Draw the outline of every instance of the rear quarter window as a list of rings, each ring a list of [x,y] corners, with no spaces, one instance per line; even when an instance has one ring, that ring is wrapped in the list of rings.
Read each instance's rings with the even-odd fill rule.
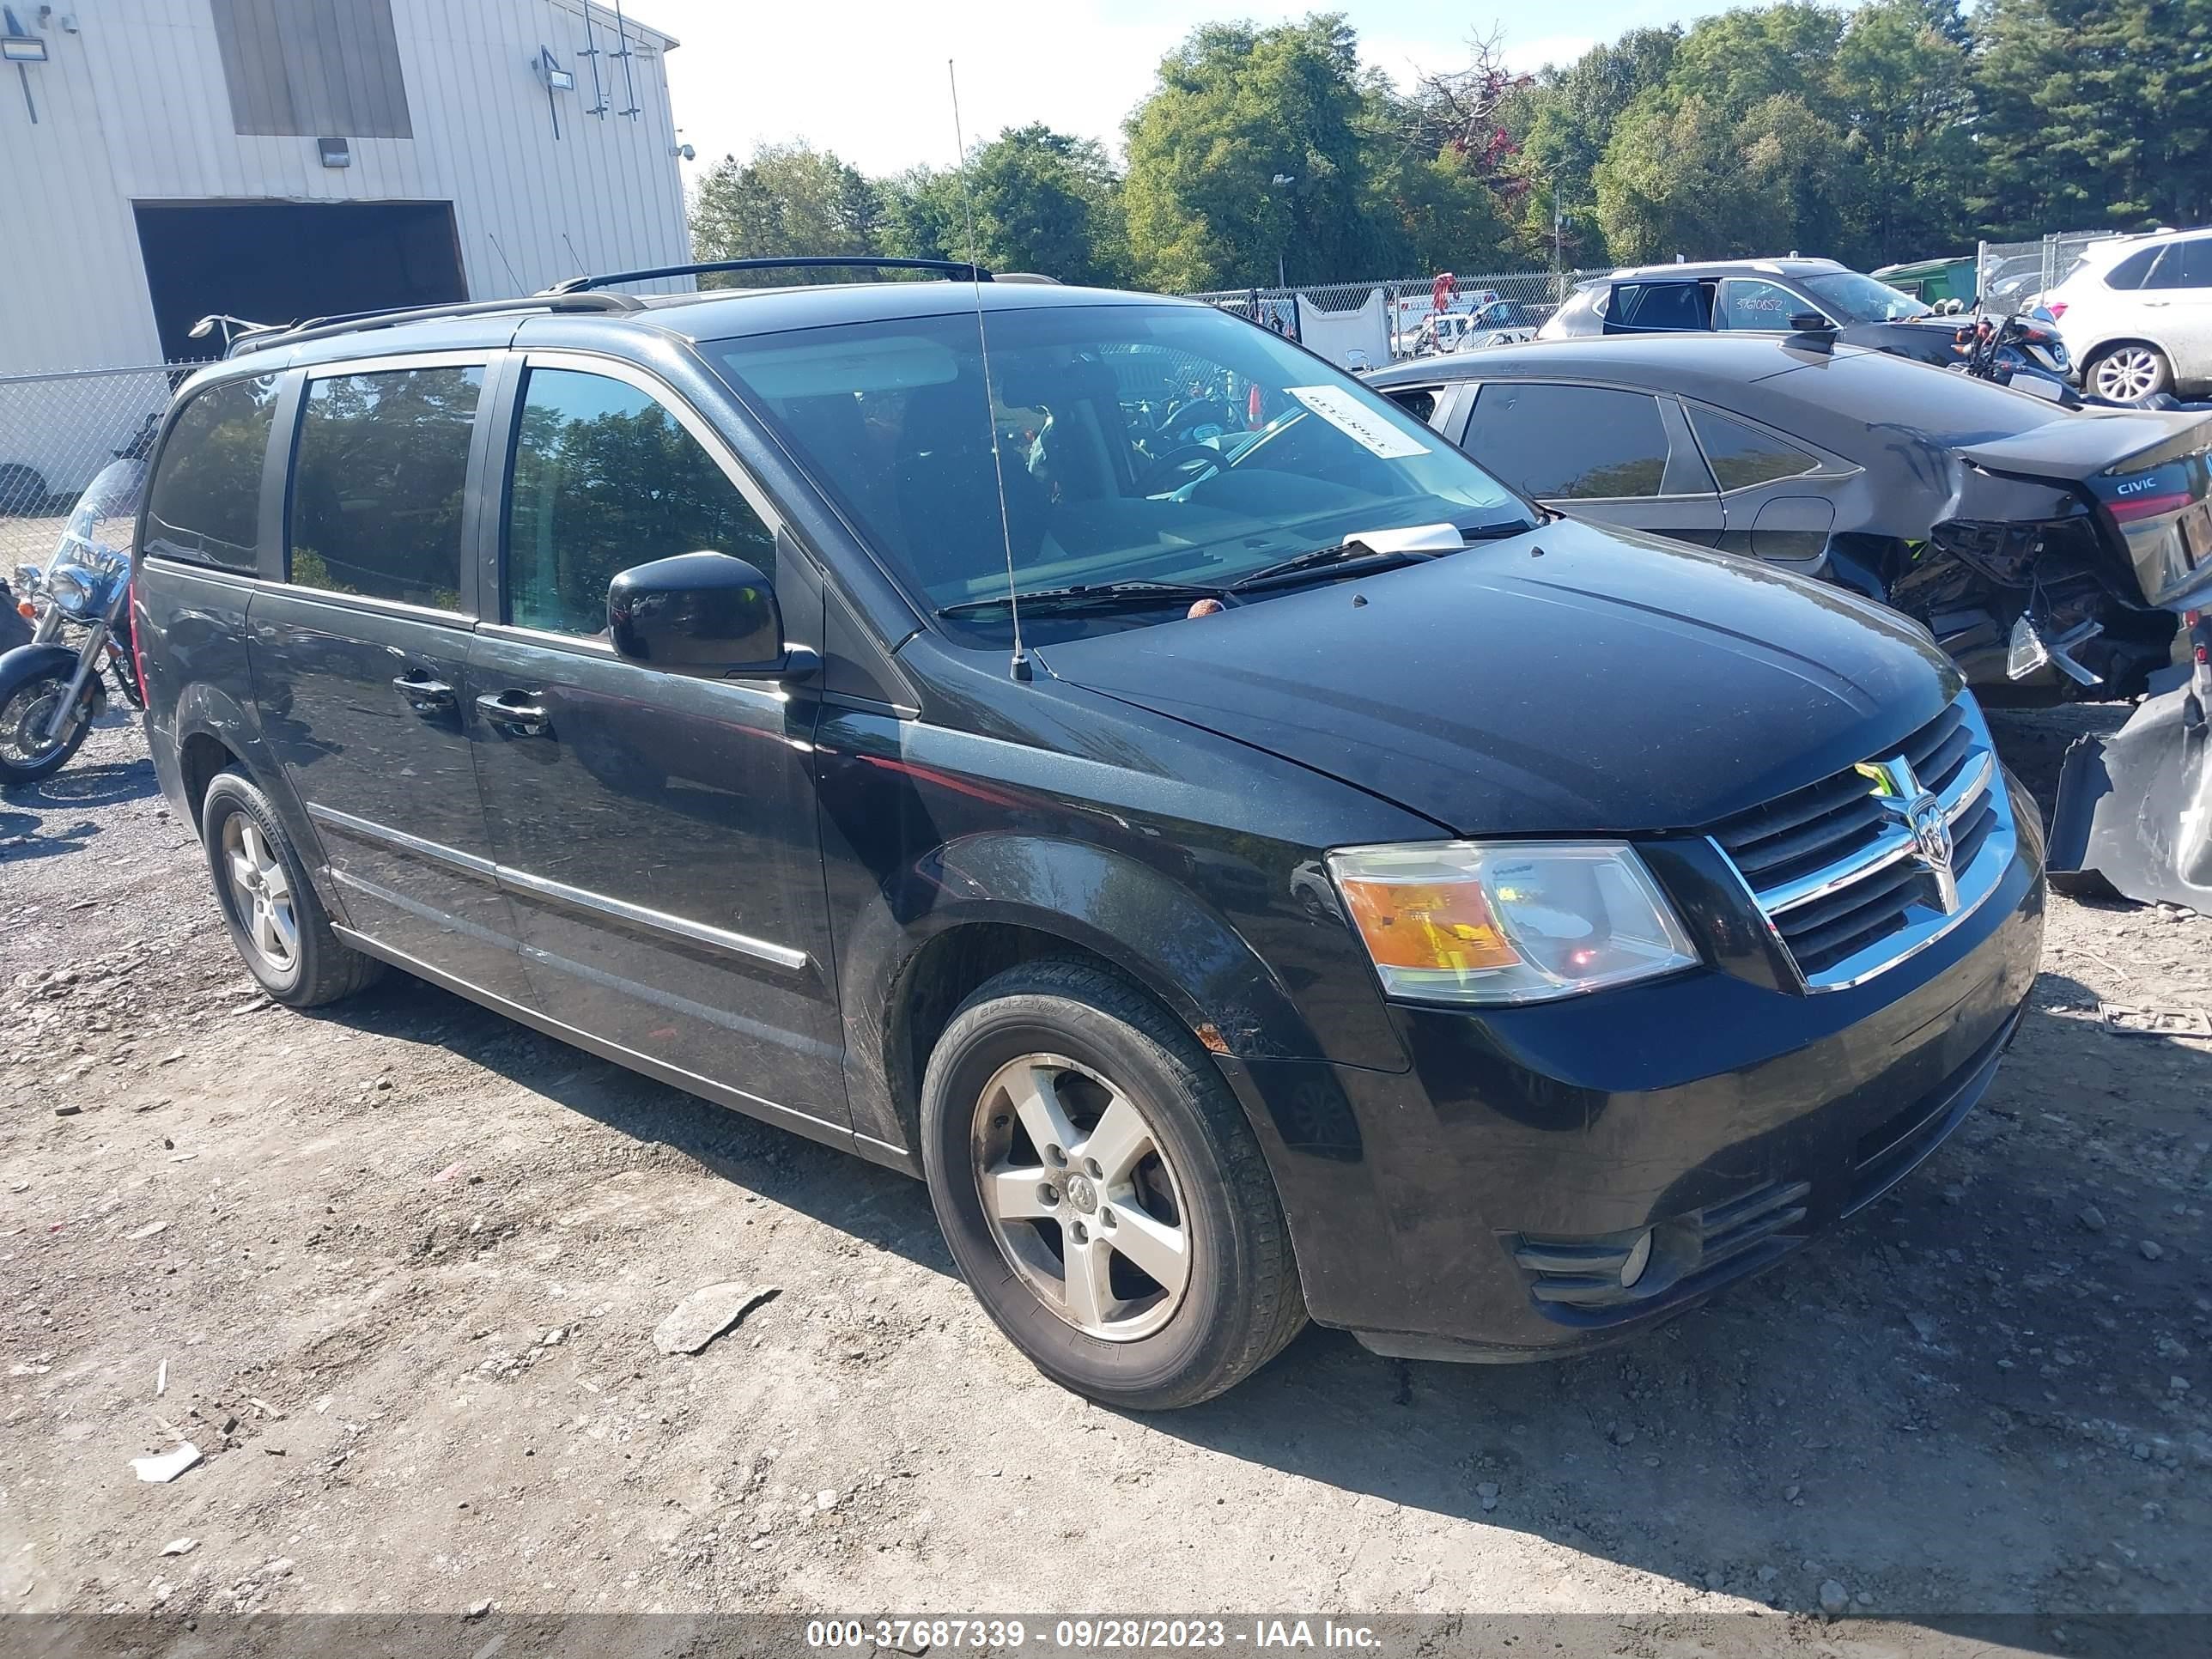
[[[2115,290],[2131,291],[2142,288],[2160,250],[2157,246],[2139,250],[2119,261],[2106,274],[2104,279],[2106,286]]]
[[[1730,491],[1814,471],[1820,465],[1819,459],[1778,438],[1753,428],[1708,409],[1690,404],[1688,411],[1693,432],[1721,490]]]
[[[1416,418],[1426,422],[1432,422],[1441,391],[1437,386],[1388,389],[1384,395]]]
[[[276,383],[273,376],[225,381],[195,394],[179,413],[161,449],[149,494],[145,550],[151,554],[252,574],[258,567],[258,518],[263,470],[273,424]]]

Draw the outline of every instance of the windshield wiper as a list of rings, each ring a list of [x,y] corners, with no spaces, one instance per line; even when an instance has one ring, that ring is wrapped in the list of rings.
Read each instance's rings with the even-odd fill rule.
[[[938,609],[939,617],[957,617],[1011,608],[1012,604],[1053,611],[1131,607],[1181,599],[1223,598],[1228,590],[1217,586],[1176,582],[1132,580],[1035,589],[962,603]]]
[[[1404,530],[1356,532],[1339,544],[1309,550],[1248,574],[1230,585],[1231,591],[1244,591],[1291,580],[1330,566],[1380,568],[1425,561],[1479,540],[1496,539],[1523,534],[1535,527],[1523,520],[1466,527],[1442,525]]]

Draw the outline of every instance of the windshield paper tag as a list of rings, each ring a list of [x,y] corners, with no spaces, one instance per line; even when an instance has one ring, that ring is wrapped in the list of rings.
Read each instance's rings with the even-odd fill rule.
[[[1286,387],[1290,395],[1378,457],[1388,459],[1411,458],[1432,453],[1427,446],[1398,430],[1378,413],[1365,407],[1341,387],[1329,386]]]

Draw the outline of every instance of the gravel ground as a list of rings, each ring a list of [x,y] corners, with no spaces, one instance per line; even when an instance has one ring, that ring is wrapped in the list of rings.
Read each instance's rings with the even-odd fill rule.
[[[198,846],[159,798],[136,726],[112,714],[68,771],[0,801],[0,1607],[211,1618],[239,1611],[1153,1610],[1583,1611],[1682,1620],[1763,1608],[1771,1646],[1837,1652],[1821,1607],[1867,1618],[1883,1653],[1927,1649],[1939,1613],[2212,1613],[2211,1284],[2205,1271],[2212,1123],[2212,920],[2054,896],[2046,969],[2014,1051],[1986,1101],[1949,1145],[1883,1202],[1760,1279],[1644,1340],[1565,1365],[1484,1369],[1389,1362],[1315,1329],[1243,1388],[1196,1411],[1143,1418],[1095,1407],[1044,1382],[999,1339],[953,1274],[921,1186],[656,1085],[404,977],[314,1016],[276,1008],[247,981],[219,927]],[[694,1288],[732,1279],[777,1291],[696,1357],[661,1355],[653,1329]],[[2000,717],[2012,763],[2046,793],[2065,737],[2124,711]],[[142,1483],[130,1461],[191,1441],[205,1460],[170,1484]],[[2157,1012],[2163,1034],[2108,1030],[2100,1002]]]

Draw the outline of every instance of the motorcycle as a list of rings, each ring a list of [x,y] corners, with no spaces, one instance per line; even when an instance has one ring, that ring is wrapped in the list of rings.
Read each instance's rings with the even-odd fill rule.
[[[31,641],[0,654],[0,785],[26,784],[49,777],[68,763],[106,704],[106,678],[110,676],[131,705],[143,708],[145,697],[127,641],[131,556],[128,543],[145,483],[154,422],[150,420],[137,438],[97,475],[81,495],[46,567],[20,566],[15,575],[23,595],[18,608],[33,625]],[[82,640],[72,648],[62,637],[71,629],[82,629]]]
[[[2178,401],[2164,392],[2131,403],[2080,392],[2071,383],[2072,363],[2050,311],[2039,307],[2025,315],[1984,316],[1955,331],[1954,348],[1964,360],[1949,365],[1953,369],[2041,398],[2065,408],[2104,407],[2167,409],[2179,408]]]

